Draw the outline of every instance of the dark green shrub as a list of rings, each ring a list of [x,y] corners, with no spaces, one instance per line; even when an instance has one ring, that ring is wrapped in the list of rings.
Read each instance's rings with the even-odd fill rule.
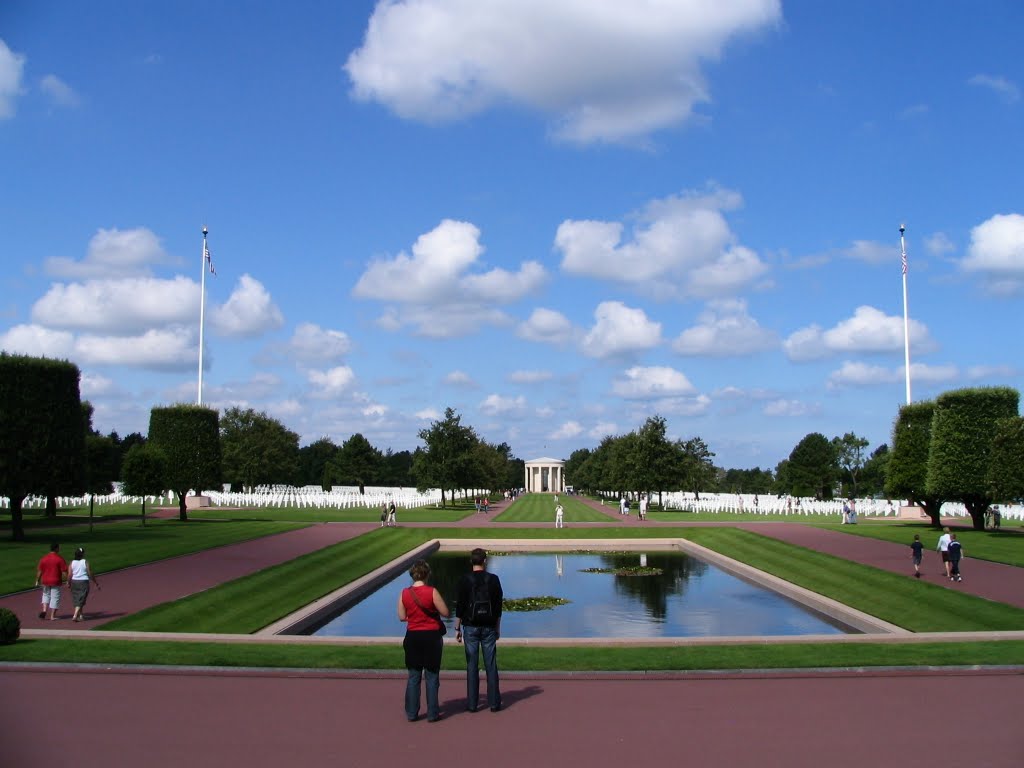
[[[5,608],[0,608],[0,645],[11,644],[15,642],[20,636],[20,621],[15,613]]]

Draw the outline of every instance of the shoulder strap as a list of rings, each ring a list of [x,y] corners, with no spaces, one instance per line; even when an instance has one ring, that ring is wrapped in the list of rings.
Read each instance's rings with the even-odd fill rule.
[[[432,615],[436,618],[440,616],[439,612],[433,605],[429,611],[419,600],[413,587],[408,587],[410,593],[414,601],[425,614]]]

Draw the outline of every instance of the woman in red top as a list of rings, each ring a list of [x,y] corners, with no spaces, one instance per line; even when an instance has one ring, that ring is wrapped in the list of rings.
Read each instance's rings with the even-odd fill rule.
[[[407,622],[407,629],[403,644],[408,675],[405,703],[406,716],[411,723],[419,718],[420,682],[422,677],[426,677],[427,721],[434,722],[440,718],[438,701],[440,668],[443,645],[443,617],[448,617],[450,612],[443,598],[435,588],[426,584],[431,569],[425,560],[417,560],[411,567],[409,574],[413,580],[412,586],[401,591],[397,607],[399,621]]]

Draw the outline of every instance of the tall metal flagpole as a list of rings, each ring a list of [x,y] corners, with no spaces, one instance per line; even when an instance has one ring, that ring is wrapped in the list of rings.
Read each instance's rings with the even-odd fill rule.
[[[207,243],[208,228],[204,225],[202,230],[203,240],[203,244],[201,264],[201,303],[200,310],[199,343],[198,388],[197,405],[202,405],[203,391],[203,362],[204,340],[205,302],[205,286],[208,256]]]
[[[899,228],[901,241],[901,256],[904,324],[905,368],[906,398],[907,405],[911,404],[911,379],[910,364],[909,341],[909,323],[907,289],[907,280],[908,264],[904,237],[905,227],[902,223]]]

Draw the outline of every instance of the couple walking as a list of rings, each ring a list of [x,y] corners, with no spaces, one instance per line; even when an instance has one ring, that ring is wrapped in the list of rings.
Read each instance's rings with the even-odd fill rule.
[[[406,717],[411,723],[419,718],[421,680],[425,678],[428,723],[439,720],[439,677],[443,645],[442,636],[447,632],[442,618],[450,616],[450,610],[438,590],[426,584],[431,569],[425,560],[417,560],[408,572],[414,583],[400,594],[397,608],[399,620],[408,623],[403,645],[408,675],[405,702]],[[486,551],[477,547],[470,553],[471,571],[461,577],[457,586],[455,631],[458,642],[464,643],[467,666],[467,711],[477,712],[479,701],[479,656],[482,648],[486,673],[488,706],[493,713],[502,709],[496,653],[496,644],[500,636],[503,591],[500,579],[486,570]]]

